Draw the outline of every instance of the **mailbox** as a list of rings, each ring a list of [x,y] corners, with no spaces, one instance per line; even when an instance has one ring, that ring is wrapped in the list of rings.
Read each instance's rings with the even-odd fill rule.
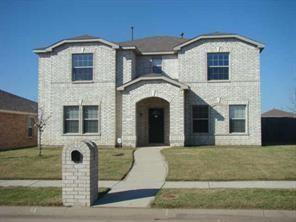
[[[64,206],[90,206],[96,201],[98,192],[98,151],[97,146],[94,142],[85,140],[78,143],[67,145],[63,148],[62,159],[62,197]]]

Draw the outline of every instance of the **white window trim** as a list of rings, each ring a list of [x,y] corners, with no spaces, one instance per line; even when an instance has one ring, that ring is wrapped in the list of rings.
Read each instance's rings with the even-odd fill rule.
[[[64,135],[69,135],[73,134],[74,135],[79,134],[80,130],[80,109],[78,105],[67,105],[63,106],[63,131],[62,131]],[[65,116],[65,108],[68,107],[78,107],[78,118],[76,119],[66,119]],[[68,121],[77,121],[78,119],[78,132],[74,133],[75,132],[65,132],[65,122]]]
[[[93,83],[94,81],[95,66],[96,67],[94,56],[95,58],[95,53],[93,52],[73,52],[70,56],[70,72],[70,76],[71,82],[76,84],[83,83]],[[92,54],[93,58],[93,65],[91,66],[80,66],[74,67],[73,64],[73,55],[78,55],[80,54]],[[92,79],[90,80],[73,80],[73,68],[79,68],[77,69],[88,68],[92,68]]]
[[[101,136],[101,119],[102,121],[101,114],[101,104],[97,105],[98,104],[78,105],[68,104],[70,105],[63,105],[62,108],[63,117],[62,122],[63,122],[62,127],[62,135],[65,136],[79,136],[88,135],[97,136]],[[83,107],[85,106],[97,106],[98,108],[98,119],[97,117],[98,125],[98,132],[92,133],[83,133]],[[78,119],[79,123],[78,124],[78,128],[79,128],[77,133],[65,133],[65,115],[64,108],[71,106],[78,106],[79,108],[79,115]],[[75,120],[77,120],[76,118]]]
[[[98,134],[100,129],[99,128],[99,106],[97,105],[86,105],[82,106],[82,132],[84,135],[87,134]],[[83,108],[89,106],[96,106],[97,108],[97,118],[84,118],[83,114],[84,110],[85,109]],[[88,121],[89,119],[89,121],[96,120],[98,122],[97,131],[98,132],[84,132],[84,121]]]
[[[249,104],[247,103],[232,103],[228,105],[228,134],[231,135],[249,135]],[[245,132],[230,132],[230,120],[231,122],[230,113],[230,106],[237,106],[235,105],[239,106],[243,106],[241,105],[245,106],[245,119],[239,118],[233,118],[231,119],[240,120],[245,120]]]
[[[219,82],[221,83],[226,82],[231,82],[231,60],[232,60],[231,56],[231,52],[229,51],[225,51],[221,50],[223,51],[211,51],[205,52],[205,66],[206,74],[205,78],[208,83],[212,83]],[[208,54],[212,54],[214,53],[228,53],[228,64],[230,65],[226,66],[209,66],[212,67],[228,67],[228,79],[218,80],[209,80],[208,77],[208,57],[207,59]]]

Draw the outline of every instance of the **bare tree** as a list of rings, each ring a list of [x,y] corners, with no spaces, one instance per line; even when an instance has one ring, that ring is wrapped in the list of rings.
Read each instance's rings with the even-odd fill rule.
[[[42,154],[42,134],[47,124],[50,117],[51,116],[45,116],[44,111],[42,108],[39,108],[38,111],[38,115],[34,120],[34,125],[38,130],[38,142],[39,156],[43,155]]]

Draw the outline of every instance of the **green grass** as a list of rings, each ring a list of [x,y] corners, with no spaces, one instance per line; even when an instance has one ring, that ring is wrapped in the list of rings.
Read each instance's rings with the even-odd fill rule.
[[[62,204],[62,195],[61,188],[40,188],[20,187],[0,187],[0,205],[17,206],[17,205],[28,206],[61,206]],[[105,188],[100,188],[99,191],[98,196],[101,197],[109,191],[109,189]]]
[[[260,147],[215,147],[203,146],[205,147],[183,148],[173,148],[161,150],[169,164],[169,172],[166,180],[204,181],[207,180],[216,180],[220,181],[231,180],[296,180],[296,146],[282,146]]]
[[[275,209],[296,210],[296,190],[263,189],[162,189],[157,195],[152,206],[156,208],[202,208],[217,209],[221,208],[238,209]]]
[[[39,158],[37,148],[27,148],[25,149],[20,149],[0,152],[0,179],[61,179],[61,156],[62,148],[49,148],[43,149],[43,155]],[[107,149],[99,149],[99,180],[120,180],[127,174],[133,163],[133,153],[134,149],[125,148],[119,149],[113,148]]]

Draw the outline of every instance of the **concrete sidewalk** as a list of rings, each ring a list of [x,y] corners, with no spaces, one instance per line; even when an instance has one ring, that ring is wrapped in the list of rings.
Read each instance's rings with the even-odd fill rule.
[[[106,208],[79,208],[71,207],[73,208],[65,207],[10,207],[2,206],[0,209],[0,222],[30,222],[45,221],[50,222],[61,221],[70,222],[86,221],[90,222],[99,221],[111,221],[109,222],[118,221],[140,221],[144,222],[153,221],[172,221],[176,222],[183,221],[191,222],[202,221],[208,222],[209,221],[230,221],[241,222],[250,221],[257,222],[265,221],[276,222],[274,221],[289,222],[296,221],[296,211],[278,210],[243,210],[239,209],[235,210],[225,209],[156,209]]]
[[[14,186],[34,187],[62,187],[62,181],[60,180],[0,180],[0,187],[3,186],[3,187]],[[121,181],[98,181],[98,186],[101,187],[106,187],[111,188],[116,184],[120,182]]]
[[[296,181],[175,181],[168,181],[164,183],[163,188],[190,188],[203,189],[226,188],[253,188],[276,189],[296,189]],[[62,181],[60,180],[0,180],[0,187],[16,186],[35,187],[61,187]],[[99,187],[107,187],[112,189],[116,184],[120,183],[120,181],[98,181]]]

